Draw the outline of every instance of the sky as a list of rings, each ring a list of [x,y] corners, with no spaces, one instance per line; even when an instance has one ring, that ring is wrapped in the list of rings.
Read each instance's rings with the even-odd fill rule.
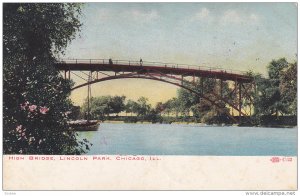
[[[81,19],[83,25],[81,31],[68,47],[64,58],[87,59],[114,59],[137,60],[141,58],[146,61],[178,63],[217,67],[245,71],[252,70],[266,75],[267,64],[272,60],[284,57],[291,62],[296,61],[297,45],[297,4],[293,3],[86,3],[83,8],[83,15]],[[141,96],[147,97],[152,105],[160,101],[164,101],[176,96],[177,87],[157,81],[138,79],[124,79],[103,82],[92,85],[92,96],[113,95],[124,95],[130,99],[136,100]],[[87,94],[87,89],[84,87],[72,92],[71,97],[75,105],[81,105]],[[77,84],[81,83],[80,79],[72,77]]]

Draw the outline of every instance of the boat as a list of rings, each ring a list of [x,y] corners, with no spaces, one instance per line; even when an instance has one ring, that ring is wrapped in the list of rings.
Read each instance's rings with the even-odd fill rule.
[[[88,88],[87,105],[87,111],[86,120],[79,120],[69,121],[68,124],[71,130],[78,131],[97,131],[99,126],[100,122],[96,120],[90,120],[90,102],[91,92],[91,88],[90,84],[88,84]],[[91,80],[91,72],[89,75],[89,83]]]
[[[97,131],[100,124],[101,123],[96,120],[77,120],[73,121],[69,121],[68,124],[71,130],[78,131]]]

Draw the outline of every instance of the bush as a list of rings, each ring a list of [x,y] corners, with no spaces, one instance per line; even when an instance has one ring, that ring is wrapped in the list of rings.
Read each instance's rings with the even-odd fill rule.
[[[78,154],[83,153],[89,148],[89,144],[86,140],[82,141],[77,141],[75,132],[68,130],[67,120],[71,110],[71,102],[68,98],[72,82],[62,78],[59,73],[54,67],[55,60],[54,56],[63,50],[72,39],[81,24],[77,18],[81,7],[77,4],[65,4],[57,3],[53,4],[33,3],[20,4],[16,3],[8,3],[3,6],[3,83],[3,148],[4,154]]]

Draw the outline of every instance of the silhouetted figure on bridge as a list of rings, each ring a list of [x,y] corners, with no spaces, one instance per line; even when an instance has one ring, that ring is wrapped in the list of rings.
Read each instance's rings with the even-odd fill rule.
[[[143,61],[141,57],[140,59],[140,66],[144,65],[143,64]]]
[[[112,65],[113,63],[112,59],[110,57],[109,61],[109,65]]]

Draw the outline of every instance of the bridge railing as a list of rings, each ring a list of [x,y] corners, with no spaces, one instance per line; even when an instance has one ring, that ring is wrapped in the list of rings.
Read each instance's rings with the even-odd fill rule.
[[[96,64],[107,65],[111,64],[135,66],[153,66],[157,67],[185,69],[198,70],[208,71],[215,72],[220,72],[229,73],[233,74],[246,75],[247,72],[238,70],[230,69],[223,69],[219,67],[212,67],[206,66],[192,65],[186,64],[168,63],[158,62],[144,61],[140,62],[140,61],[125,60],[105,59],[62,59],[57,62],[59,63],[64,63],[69,64],[67,63],[74,64]]]

